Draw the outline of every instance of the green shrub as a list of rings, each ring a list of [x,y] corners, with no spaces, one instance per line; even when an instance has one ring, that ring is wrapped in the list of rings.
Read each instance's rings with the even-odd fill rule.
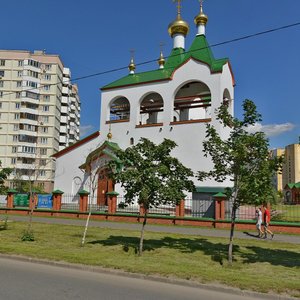
[[[21,238],[22,241],[33,241],[35,240],[33,231],[31,230],[27,230],[29,229],[25,230],[24,230],[22,235]]]

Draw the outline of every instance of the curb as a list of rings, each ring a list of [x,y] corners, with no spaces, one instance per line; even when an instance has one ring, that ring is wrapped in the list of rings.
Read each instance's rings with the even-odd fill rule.
[[[196,281],[165,277],[128,272],[120,270],[88,265],[78,264],[69,263],[61,261],[54,261],[43,259],[34,258],[25,256],[17,255],[4,254],[0,253],[0,258],[2,258],[20,261],[59,267],[64,268],[81,270],[91,272],[99,273],[103,273],[120,276],[138,279],[148,280],[152,281],[184,286],[204,289],[206,290],[220,292],[235,295],[245,296],[249,296],[254,297],[258,299],[285,300],[295,300],[300,299],[289,296],[284,295],[280,295],[272,293],[265,294],[253,291],[247,290],[243,290],[236,288],[227,286],[220,284],[207,284],[196,282]]]

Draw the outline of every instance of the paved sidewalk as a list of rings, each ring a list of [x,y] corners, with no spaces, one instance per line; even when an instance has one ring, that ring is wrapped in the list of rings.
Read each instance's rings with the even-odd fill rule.
[[[146,231],[159,232],[174,233],[192,235],[197,235],[211,237],[222,237],[229,238],[229,229],[220,229],[197,227],[190,227],[175,225],[166,226],[162,225],[156,225],[146,224]],[[90,227],[109,228],[114,229],[141,230],[141,224],[133,223],[118,222],[104,221],[98,221],[90,220],[89,225]],[[53,224],[74,225],[81,226],[85,225],[85,219],[67,219],[57,218],[37,217],[33,216],[33,222],[37,222]],[[266,242],[276,241],[296,244],[300,244],[300,235],[276,234],[275,235],[272,241],[269,237]],[[257,239],[256,232],[250,231],[239,231],[235,230],[234,238],[251,239]],[[24,216],[8,215],[9,220],[20,221],[28,221],[29,216]],[[4,218],[4,215],[0,215],[0,220]]]

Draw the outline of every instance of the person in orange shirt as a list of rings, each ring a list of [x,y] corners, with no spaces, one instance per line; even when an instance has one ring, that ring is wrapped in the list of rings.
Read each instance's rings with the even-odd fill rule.
[[[263,217],[264,221],[264,238],[268,238],[267,237],[268,232],[270,234],[272,239],[273,239],[274,235],[275,234],[271,231],[270,231],[268,227],[269,227],[271,217],[269,209],[268,210],[267,205],[262,206],[264,207],[264,219]]]

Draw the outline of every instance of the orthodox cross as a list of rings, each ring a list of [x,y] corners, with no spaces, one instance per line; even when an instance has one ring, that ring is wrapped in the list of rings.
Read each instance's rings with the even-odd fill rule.
[[[177,12],[180,17],[181,11],[181,1],[183,0],[173,0],[173,2],[177,2]]]

